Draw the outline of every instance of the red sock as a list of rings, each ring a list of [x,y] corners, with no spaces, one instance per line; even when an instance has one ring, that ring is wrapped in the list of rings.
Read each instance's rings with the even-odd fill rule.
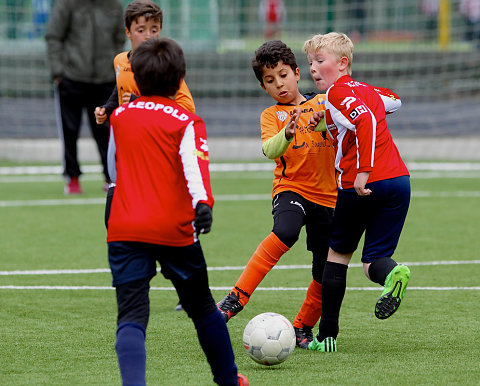
[[[232,291],[238,294],[240,303],[243,305],[247,304],[251,295],[265,276],[277,263],[283,254],[287,252],[290,248],[288,247],[272,232],[261,242],[253,254],[235,285]]]
[[[307,291],[306,297],[297,315],[292,323],[294,327],[301,328],[304,326],[314,327],[318,321],[321,315],[322,307],[322,284],[317,282],[313,278]]]

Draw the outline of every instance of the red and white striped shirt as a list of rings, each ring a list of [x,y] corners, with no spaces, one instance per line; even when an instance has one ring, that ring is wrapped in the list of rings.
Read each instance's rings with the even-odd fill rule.
[[[169,98],[155,97],[141,97],[116,109],[110,119],[115,139],[116,149],[116,186],[109,219],[107,241],[133,241],[173,246],[184,246],[192,244],[196,239],[193,224],[197,202],[203,202],[213,207],[214,200],[211,192],[209,172],[208,148],[205,125],[201,118],[183,108]]]
[[[397,95],[388,89],[375,87],[353,80],[350,76],[344,75],[327,90],[326,117],[327,128],[333,137],[336,151],[335,166],[338,171],[338,186],[342,189],[352,188],[357,174],[361,172],[370,172],[368,182],[373,182],[405,175],[409,175],[408,170],[401,158],[396,146],[387,127],[386,114],[395,111],[401,106],[401,102]]]

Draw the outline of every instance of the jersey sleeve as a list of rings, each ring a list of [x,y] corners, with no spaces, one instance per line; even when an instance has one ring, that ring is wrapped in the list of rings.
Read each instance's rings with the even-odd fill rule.
[[[349,88],[332,86],[328,94],[328,102],[331,106],[330,111],[332,119],[337,126],[342,126],[354,132],[356,137],[357,155],[357,172],[368,172],[372,171],[374,163],[376,132],[377,121],[374,114],[366,104]]]
[[[179,152],[183,166],[184,174],[188,190],[192,198],[192,208],[196,208],[197,204],[201,202],[206,204],[213,208],[214,200],[211,190],[209,170],[209,156],[208,147],[205,124],[201,119],[189,122],[184,132],[181,142]]]
[[[262,150],[266,157],[270,159],[275,159],[281,157],[287,150],[294,137],[289,140],[286,139],[285,134],[285,127],[280,132],[266,140],[262,145]]]
[[[392,113],[396,111],[401,107],[402,103],[400,98],[397,94],[390,90],[386,88],[378,87],[374,87],[374,89],[383,101],[385,108],[385,112],[388,114]]]
[[[193,113],[197,112],[196,111],[194,102],[190,91],[185,81],[185,80],[182,79],[178,92],[175,98],[175,102],[187,110]]]

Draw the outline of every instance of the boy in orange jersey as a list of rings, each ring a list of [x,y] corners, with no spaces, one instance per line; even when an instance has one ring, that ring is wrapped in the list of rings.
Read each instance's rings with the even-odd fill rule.
[[[134,78],[129,58],[137,46],[144,41],[154,37],[159,37],[161,32],[163,21],[163,13],[159,6],[152,1],[148,0],[135,0],[126,7],[124,16],[125,22],[125,32],[131,43],[131,50],[123,52],[117,55],[114,60],[114,67],[116,74],[116,86],[105,105],[95,109],[95,116],[98,124],[105,122],[115,108],[140,96],[140,92]],[[192,96],[184,80],[182,80],[178,93],[175,99],[175,101],[188,110],[195,113],[195,107]]]
[[[308,120],[314,111],[324,111],[325,94],[301,94],[298,88],[300,74],[293,51],[281,41],[270,41],[265,43],[256,51],[252,66],[261,87],[278,102],[262,112],[261,121],[262,150],[267,157],[276,161],[276,167],[274,173],[272,211],[274,221],[273,230],[259,245],[230,293],[217,304],[227,321],[243,309],[255,289],[267,274],[279,260],[297,241],[302,227],[306,226],[307,240],[307,249],[313,253],[312,270],[313,279],[309,286],[305,300],[293,323],[295,329],[298,346],[305,349],[313,338],[312,329],[317,322],[321,314],[322,275],[328,251],[328,243],[337,193],[334,164],[334,152],[332,144],[324,134],[308,127]]]
[[[132,56],[132,68],[142,96],[117,108],[112,114],[110,121],[118,148],[116,159],[117,185],[112,205],[107,236],[109,261],[118,305],[115,347],[123,385],[146,385],[146,350],[145,341],[150,312],[149,299],[150,281],[157,274],[156,265],[160,264],[162,274],[173,283],[187,314],[194,324],[198,340],[210,366],[214,382],[220,385],[248,386],[248,380],[238,373],[230,338],[223,316],[217,309],[209,287],[207,268],[198,235],[211,231],[213,199],[210,185],[207,136],[204,122],[200,117],[183,108],[173,100],[185,73],[185,62],[182,50],[173,40],[155,38],[141,43]]]

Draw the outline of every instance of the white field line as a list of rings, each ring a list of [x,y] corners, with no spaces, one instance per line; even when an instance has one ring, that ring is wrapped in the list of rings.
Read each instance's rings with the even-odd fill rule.
[[[87,274],[110,273],[110,269],[106,268],[99,268],[97,269],[73,269],[51,270],[26,270],[4,271],[0,271],[0,276],[15,276],[38,275],[51,275],[74,274]],[[409,266],[429,266],[452,265],[459,265],[480,264],[480,260],[450,260],[448,261],[437,261],[415,262],[402,262],[402,264]],[[207,267],[207,271],[242,271],[246,266],[220,266],[218,267]],[[311,265],[277,265],[272,268],[275,269],[284,270],[301,269],[311,269]],[[359,268],[364,265],[360,263],[349,264],[349,268]],[[156,271],[160,271],[159,267]]]
[[[105,197],[100,198],[79,198],[51,199],[29,200],[10,200],[0,201],[0,207],[17,207],[40,206],[82,205],[105,205]],[[412,191],[412,197],[421,198],[430,198],[434,197],[443,198],[448,198],[452,197],[457,198],[476,198],[480,197],[480,191]],[[257,201],[270,200],[272,199],[271,194],[228,194],[224,195],[215,195],[215,201]]]
[[[114,290],[114,287],[100,286],[22,286],[9,285],[5,286],[0,286],[0,290],[75,290]],[[464,287],[413,287],[408,287],[409,291],[414,290],[443,291],[462,290],[471,291],[476,291],[480,290],[480,286]],[[256,291],[306,291],[308,287],[258,287]],[[381,287],[348,287],[345,289],[352,291],[379,291]],[[175,291],[175,287],[151,287],[150,290],[167,291]],[[227,287],[210,287],[211,290],[218,291],[230,291],[231,286]]]
[[[407,162],[407,166],[410,171],[480,171],[480,162]],[[15,175],[32,175],[36,176],[44,174],[62,175],[63,170],[61,166],[9,166],[0,168],[0,175],[10,176]],[[268,162],[259,162],[255,163],[210,163],[210,171],[215,172],[253,171],[272,171],[275,164]],[[102,173],[101,165],[84,165],[82,168],[83,173]]]
[[[437,179],[442,178],[455,179],[480,178],[480,171],[411,171],[412,179]],[[60,183],[64,181],[60,175],[0,175],[0,183]],[[218,174],[215,178],[228,179],[272,179],[271,174],[272,170],[269,169],[267,175],[265,170],[251,171],[247,174],[229,173],[223,173],[219,178]],[[81,178],[84,181],[103,181],[103,175],[100,173],[96,174],[83,174]]]

